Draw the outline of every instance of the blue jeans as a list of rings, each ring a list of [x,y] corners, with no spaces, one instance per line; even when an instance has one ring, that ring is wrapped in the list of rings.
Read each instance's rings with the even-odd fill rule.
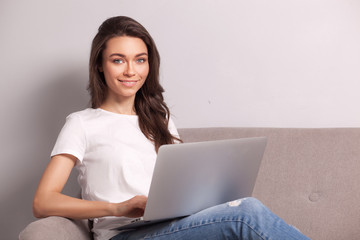
[[[190,239],[198,240],[201,239],[213,240],[226,239],[239,239],[248,240],[259,239],[263,240],[268,239],[280,240],[303,239],[309,239],[293,227],[287,224],[281,219],[264,206],[261,202],[254,198],[245,198],[209,208],[187,217],[147,226],[138,229],[120,233],[111,240],[153,239],[155,240]]]

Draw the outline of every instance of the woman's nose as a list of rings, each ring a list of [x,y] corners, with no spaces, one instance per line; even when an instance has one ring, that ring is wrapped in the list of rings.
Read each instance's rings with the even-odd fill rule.
[[[126,68],[124,72],[124,76],[131,77],[135,75],[136,73],[132,63],[128,63]]]

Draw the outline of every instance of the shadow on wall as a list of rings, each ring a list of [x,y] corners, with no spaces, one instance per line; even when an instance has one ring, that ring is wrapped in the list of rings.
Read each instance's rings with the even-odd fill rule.
[[[0,201],[1,211],[3,217],[0,221],[0,225],[2,229],[2,239],[17,239],[19,233],[24,229],[26,225],[35,220],[32,214],[32,202],[35,191],[44,170],[50,159],[50,153],[55,142],[58,134],[65,122],[66,116],[72,112],[81,110],[89,106],[89,95],[86,89],[88,80],[88,74],[86,69],[76,69],[62,74],[57,74],[57,77],[46,82],[46,84],[40,86],[34,95],[24,103],[27,109],[26,119],[20,122],[19,126],[20,130],[13,142],[17,145],[23,145],[20,150],[13,153],[12,160],[19,172],[9,182],[11,189],[2,196]],[[79,196],[79,188],[72,188],[66,185],[63,192],[72,196]],[[76,173],[72,173],[69,180],[71,182],[76,181]],[[26,131],[21,131],[21,129],[26,129]]]

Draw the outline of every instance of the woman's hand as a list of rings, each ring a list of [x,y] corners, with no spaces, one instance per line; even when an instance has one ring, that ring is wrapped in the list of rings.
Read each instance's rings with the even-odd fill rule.
[[[135,218],[143,216],[147,200],[147,197],[145,196],[138,195],[126,201],[114,205],[114,215],[117,216],[123,216],[131,218]]]

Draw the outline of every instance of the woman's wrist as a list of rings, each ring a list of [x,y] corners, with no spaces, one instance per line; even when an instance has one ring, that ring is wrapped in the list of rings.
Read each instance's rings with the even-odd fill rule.
[[[118,216],[116,217],[122,216],[120,209],[121,209],[121,203],[109,203],[108,207],[109,215],[112,216]]]
[[[116,216],[116,208],[114,203],[108,203],[107,209],[109,214],[109,216]]]

